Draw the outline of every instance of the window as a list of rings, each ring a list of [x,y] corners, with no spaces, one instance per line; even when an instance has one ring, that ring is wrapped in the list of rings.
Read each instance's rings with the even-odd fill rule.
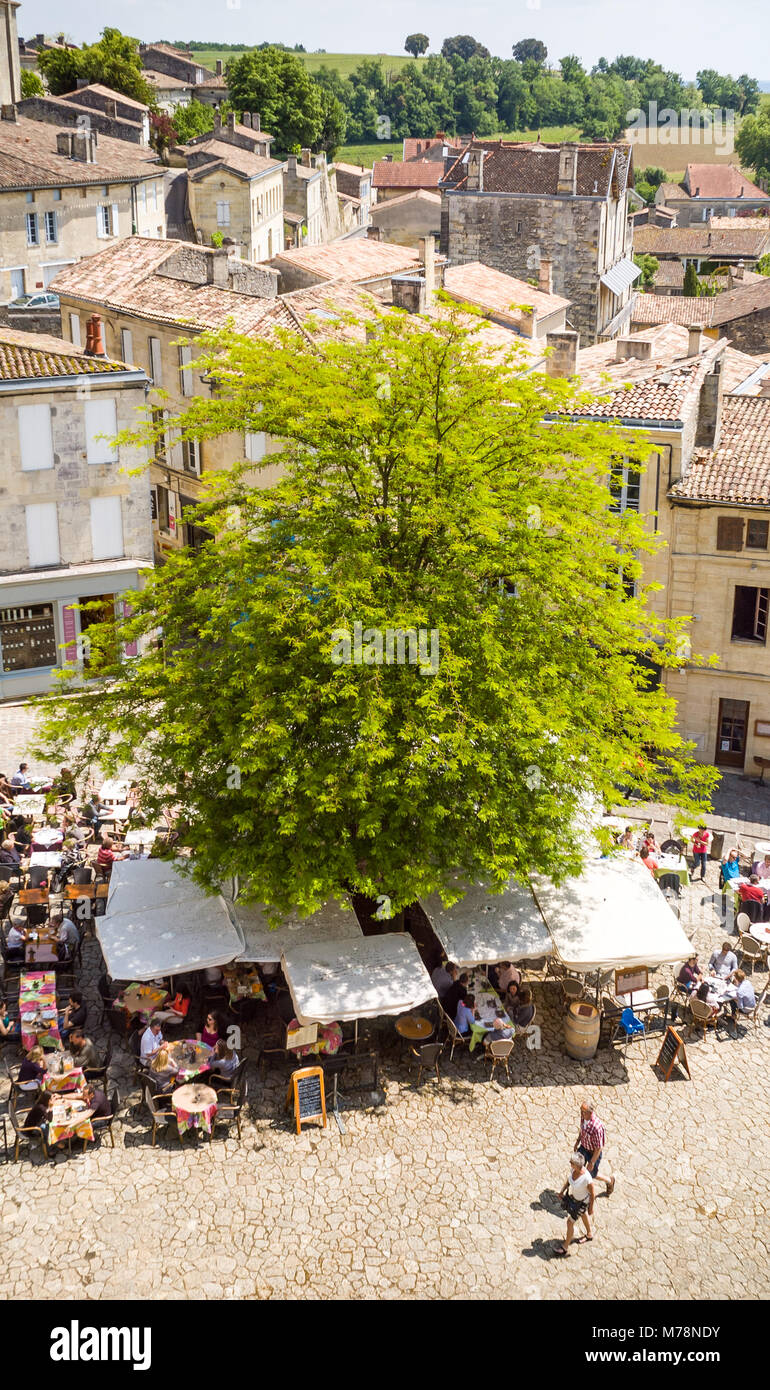
[[[125,329],[121,329],[121,355],[123,362],[129,365],[133,365],[133,342],[131,330]]]
[[[57,662],[57,649],[52,605],[36,605],[17,608],[0,609],[0,670],[7,672],[56,666]]]
[[[200,446],[198,440],[182,440],[182,452],[183,466],[185,471],[195,476],[200,476],[201,469],[200,460]]]
[[[61,201],[62,194],[60,189],[54,189],[52,192],[52,196],[54,201]]]
[[[45,236],[47,244],[55,244],[58,240],[57,215],[54,211],[48,211],[44,213],[45,229]]]
[[[610,511],[620,514],[630,511],[638,512],[640,503],[640,473],[636,470],[624,465],[612,473],[610,480],[610,490],[613,500]]]
[[[169,532],[169,507],[168,503],[169,495],[168,489],[162,486],[158,486],[157,491],[157,518],[159,529],[166,532]]]
[[[739,517],[722,516],[718,518],[716,547],[718,551],[740,551],[743,546],[743,519]]]
[[[731,640],[753,641],[765,644],[767,632],[768,609],[770,602],[770,589],[737,585],[735,589]]]
[[[97,236],[102,239],[119,236],[119,211],[117,203],[112,204],[100,204],[97,208]]]
[[[88,465],[114,463],[118,461],[118,451],[111,441],[117,433],[117,419],[116,402],[114,398],[96,397],[86,401],[84,410],[87,453]]]
[[[77,347],[81,347],[81,332],[79,315],[75,313],[70,313],[69,317],[70,337],[70,341]]]
[[[54,457],[50,406],[46,404],[31,404],[18,407],[18,419],[19,439],[22,471],[34,471],[54,468]]]
[[[162,385],[162,371],[161,344],[160,340],[154,337],[148,337],[149,355],[149,373],[155,386],[158,387]]]
[[[60,558],[57,507],[55,503],[28,504],[25,508],[29,562],[30,568],[58,565]]]
[[[770,529],[770,522],[763,520],[749,520],[747,523],[746,542],[746,547],[751,549],[768,550],[768,537]]]
[[[143,184],[138,185],[137,195],[138,205],[142,211],[146,211],[147,193],[147,187]]]
[[[262,460],[266,453],[267,437],[265,432],[250,433],[248,431],[245,436],[245,449],[247,461],[258,462]]]
[[[230,204],[228,200],[217,200],[216,206],[217,212],[217,226],[230,226]]]
[[[189,346],[179,346],[178,351],[182,395],[188,397],[193,395],[193,375],[189,364],[192,362],[192,348]]]
[[[31,246],[35,246],[39,245],[38,213],[26,213],[26,222],[27,244]]]
[[[121,503],[120,497],[97,497],[90,500],[92,552],[94,561],[120,557],[124,554]]]
[[[153,447],[154,457],[157,462],[165,464],[167,445],[165,432],[157,437],[153,442]],[[165,417],[163,410],[153,408],[152,413],[152,422],[155,427],[163,424]]]
[[[729,217],[735,217],[737,214],[737,209],[734,207],[730,207],[726,210]]]

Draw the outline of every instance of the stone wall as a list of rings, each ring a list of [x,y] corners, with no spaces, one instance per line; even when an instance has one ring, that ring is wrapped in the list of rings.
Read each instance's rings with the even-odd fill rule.
[[[731,346],[750,355],[763,355],[770,352],[770,307],[735,319],[720,325],[720,335],[730,338]]]
[[[95,107],[86,114],[77,106],[68,102],[37,96],[23,99],[18,105],[19,114],[34,120],[54,125],[58,128],[81,128],[86,120],[90,122],[90,128],[99,134],[133,143],[141,146],[145,145],[143,124],[120,116],[110,116]]]
[[[14,329],[26,332],[46,334],[56,337],[61,337],[61,315],[59,310],[43,310],[36,312],[21,310],[14,310],[12,304],[0,306],[0,323]]]

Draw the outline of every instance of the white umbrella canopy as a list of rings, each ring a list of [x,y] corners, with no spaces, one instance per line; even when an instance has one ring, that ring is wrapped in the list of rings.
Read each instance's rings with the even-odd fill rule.
[[[553,947],[552,940],[528,885],[510,879],[502,894],[491,893],[487,886],[479,884],[466,885],[464,897],[451,907],[446,907],[437,892],[419,901],[449,959],[463,969],[503,961],[517,961],[530,960],[551,954]]]
[[[692,953],[692,946],[649,871],[640,863],[624,858],[607,857],[589,860],[583,873],[558,887],[544,877],[533,877],[533,890],[551,934],[558,956],[566,969],[581,973],[646,965],[651,967],[686,960]]]
[[[284,920],[276,927],[270,927],[263,905],[237,902],[228,903],[231,916],[243,936],[244,948],[237,960],[245,962],[279,963],[284,950],[302,944],[360,940],[363,934],[354,911],[337,900],[330,900],[318,911],[304,918],[294,915]]]
[[[437,996],[414,941],[406,934],[390,933],[361,939],[290,946],[283,953],[282,966],[293,1000],[297,1017],[301,1024],[342,1022],[385,1015],[399,1015]]]
[[[180,974],[229,963],[243,950],[243,940],[230,919],[225,902],[220,895],[208,895],[169,863],[156,860],[116,861],[113,868],[105,916],[95,918],[95,925],[108,972],[113,979],[145,981],[162,976]]]

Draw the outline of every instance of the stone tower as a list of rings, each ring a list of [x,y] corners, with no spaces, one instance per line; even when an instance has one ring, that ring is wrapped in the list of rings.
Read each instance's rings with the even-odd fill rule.
[[[16,12],[19,7],[20,0],[0,0],[0,106],[12,105],[21,100],[19,49]]]

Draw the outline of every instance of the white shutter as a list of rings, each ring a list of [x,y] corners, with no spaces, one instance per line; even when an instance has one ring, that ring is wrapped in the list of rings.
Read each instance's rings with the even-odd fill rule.
[[[18,407],[18,424],[22,471],[34,471],[54,468],[54,461],[50,406],[46,404],[23,405]]]
[[[88,465],[118,462],[118,450],[111,442],[117,432],[117,421],[116,402],[114,398],[95,397],[85,401],[85,427]],[[99,435],[107,435],[100,440]]]
[[[76,347],[81,347],[81,332],[79,315],[75,313],[70,313],[69,317],[70,335],[71,341]]]
[[[192,348],[189,346],[180,346],[178,350],[179,354],[180,375],[182,395],[188,397],[193,395],[193,374],[189,367],[192,360]]]
[[[99,497],[90,500],[92,549],[94,561],[122,557],[124,552],[121,506],[121,497]]]
[[[29,504],[25,507],[29,563],[32,568],[48,565],[59,565],[60,558],[57,507],[55,503]]]
[[[253,462],[260,462],[265,455],[267,443],[267,436],[265,432],[250,433],[248,431],[245,436],[246,448],[246,459]]]
[[[149,344],[150,372],[153,382],[156,387],[160,387],[162,382],[161,347],[160,340],[151,336],[148,340]]]
[[[112,214],[111,221],[111,234],[114,238],[119,236],[119,206],[116,202],[111,205]]]
[[[104,239],[108,234],[105,227],[105,210],[102,205],[98,205],[96,209],[97,231],[97,237],[100,239]]]
[[[128,365],[133,365],[133,348],[132,331],[127,329],[121,329],[121,354],[123,362]]]

